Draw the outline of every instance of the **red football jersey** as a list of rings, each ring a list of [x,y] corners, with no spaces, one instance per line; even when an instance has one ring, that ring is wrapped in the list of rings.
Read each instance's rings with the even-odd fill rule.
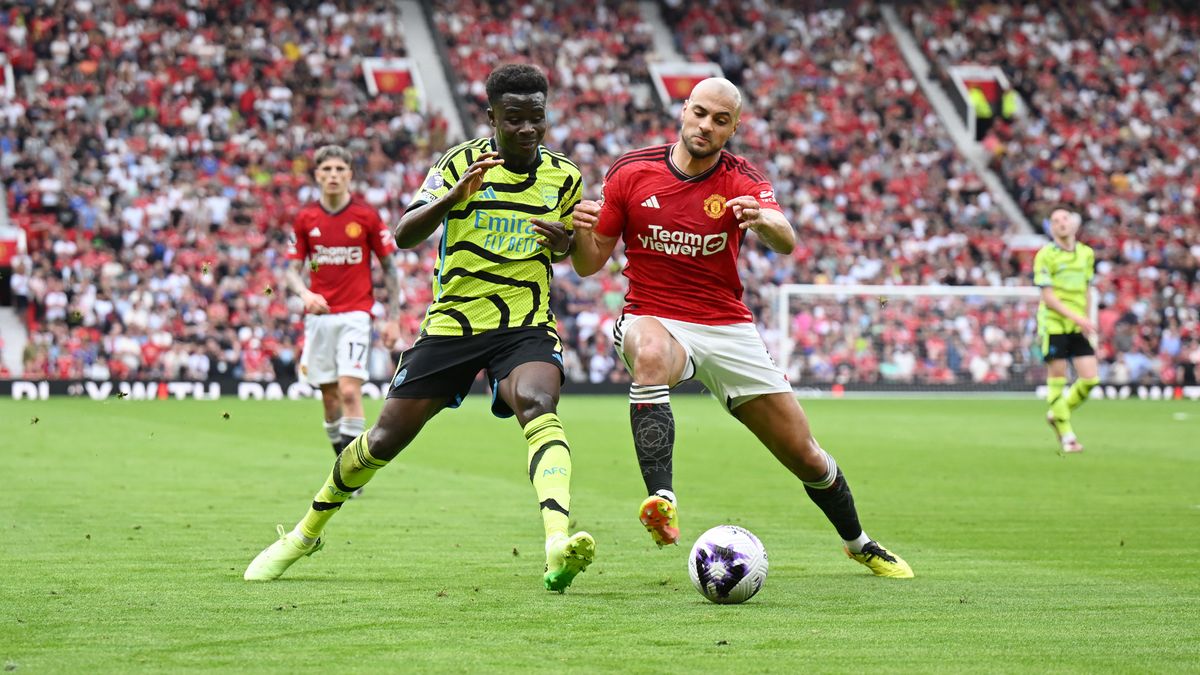
[[[623,236],[627,260],[624,274],[629,280],[625,311],[709,325],[722,325],[752,321],[752,314],[741,299],[743,290],[736,263],[744,232],[725,202],[738,196],[752,195],[763,208],[779,209],[773,189],[762,173],[744,159],[723,151],[716,165],[701,175],[687,176],[676,167],[670,157],[672,144],[655,146],[627,153],[615,162],[604,179],[602,210],[596,232],[608,237]]]
[[[319,201],[307,205],[298,213],[293,224],[293,234],[289,243],[288,254],[289,259],[309,259],[312,265],[310,289],[326,298],[332,314],[354,311],[370,311],[374,304],[369,254],[371,250],[381,259],[397,250],[393,236],[374,208],[353,197],[348,204],[335,214],[327,211]]]

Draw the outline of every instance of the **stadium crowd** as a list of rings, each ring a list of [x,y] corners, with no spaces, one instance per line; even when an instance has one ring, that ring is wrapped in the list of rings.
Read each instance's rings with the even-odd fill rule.
[[[221,376],[265,380],[292,378],[302,335],[300,308],[282,291],[283,252],[291,213],[314,196],[306,158],[324,142],[344,142],[361,159],[356,169],[363,196],[393,221],[439,152],[453,142],[436,112],[422,114],[402,98],[367,96],[357,67],[359,56],[403,56],[405,44],[391,2],[223,3],[95,3],[84,1],[0,12],[0,42],[25,88],[0,119],[1,171],[11,219],[29,231],[31,256],[18,263],[10,282],[31,331],[24,364],[27,377],[193,379]],[[1029,285],[1032,251],[1008,246],[1011,228],[942,129],[873,8],[808,10],[808,3],[710,1],[662,4],[680,52],[693,59],[717,61],[747,95],[748,108],[733,148],[763,168],[802,235],[793,256],[778,256],[749,238],[741,260],[746,296],[772,349],[791,339],[795,382],[1038,382],[1042,377],[1030,305],[955,300],[796,302],[789,337],[776,334],[770,290],[775,283]],[[652,37],[632,1],[562,12],[567,2],[498,3],[435,1],[434,19],[478,134],[487,134],[480,84],[492,66],[508,60],[534,61],[551,76],[551,127],[546,144],[575,157],[595,198],[606,166],[627,149],[674,139],[676,121],[653,97],[645,64]],[[1111,202],[1159,220],[1088,208],[1082,239],[1097,249],[1103,377],[1108,381],[1194,381],[1200,356],[1199,234],[1185,198],[1170,207],[1114,192]],[[585,280],[557,264],[553,298],[572,381],[627,379],[612,353],[610,335],[625,289],[619,257],[607,270]],[[373,378],[389,377],[395,353],[413,342],[428,296],[434,252],[429,244],[402,253],[406,275],[402,317],[378,317],[370,367]],[[1088,194],[1050,190],[1045,183],[1029,208],[1060,198],[1092,207]],[[1054,87],[1034,79],[1040,109],[1062,104]],[[1161,192],[1195,199],[1195,176]],[[934,40],[924,29],[926,10],[910,17],[918,36]],[[1050,163],[1039,164],[1045,181],[1065,175]],[[1119,121],[1137,116],[1114,104],[1108,114]],[[953,24],[953,14],[928,21],[940,31]],[[1131,172],[1153,184],[1151,169],[1136,166]]]
[[[315,197],[308,163],[316,146],[344,142],[356,154],[363,197],[386,216],[395,215],[422,180],[435,151],[446,144],[446,121],[435,112],[423,115],[403,98],[367,96],[359,69],[359,56],[404,56],[404,39],[391,2],[230,3],[211,0],[189,2],[95,3],[84,1],[12,7],[0,14],[0,45],[13,65],[19,91],[0,119],[1,167],[11,220],[28,231],[30,256],[16,263],[10,284],[31,332],[24,359],[26,377],[197,379],[225,376],[253,379],[292,377],[303,331],[297,302],[278,291],[291,213]],[[399,322],[379,319],[372,371],[387,376],[391,351],[409,344],[416,325],[407,314]],[[427,280],[432,261],[414,251],[404,255],[407,306],[421,305],[428,297]]]
[[[804,3],[721,2],[685,3],[672,11],[679,50],[694,59],[705,58],[720,63],[728,76],[745,89],[751,104],[737,147],[765,170],[793,221],[804,227],[798,249],[784,260],[752,242],[742,260],[748,298],[759,297],[766,286],[777,283],[1002,285],[1020,283],[1026,263],[1006,250],[1003,236],[1013,233],[919,91],[876,10],[864,4],[855,9],[796,10]],[[893,313],[848,312],[836,303],[816,302],[811,313],[798,308],[788,338],[775,334],[772,304],[755,306],[769,344],[778,351],[780,339],[792,339],[791,377],[797,382],[863,381],[942,382],[949,363],[959,381],[1024,379],[1031,352],[1013,348],[1022,342],[1024,325],[1006,326],[1005,340],[983,339],[984,316],[962,301],[945,308],[972,324],[962,347],[993,356],[991,371],[979,374],[914,334],[934,335],[943,328],[930,316],[907,329],[895,330],[890,324],[901,318]]]
[[[1097,250],[1097,286],[1101,294],[1102,361],[1106,381],[1195,381],[1200,345],[1200,326],[1196,308],[1200,303],[1200,214],[1196,213],[1200,192],[1200,86],[1195,55],[1200,45],[1200,13],[1183,3],[1166,3],[1158,8],[1142,2],[1065,4],[1051,2],[957,6],[928,2],[905,6],[906,19],[930,61],[943,71],[949,65],[974,64],[1000,67],[1025,102],[1025,111],[1010,124],[996,124],[983,144],[994,153],[994,166],[1027,213],[1042,215],[1058,203],[1078,204],[1086,220],[1081,237]]]
[[[1140,3],[1110,8],[1098,2],[1060,10],[1055,2],[1019,5],[984,5],[967,9],[937,3],[909,9],[911,26],[929,56],[942,65],[973,63],[1001,67],[1025,99],[1029,114],[1019,116],[1011,127],[996,125],[996,136],[988,144],[996,154],[998,170],[1011,181],[1013,192],[1032,213],[1062,201],[1084,205],[1089,223],[1097,227],[1123,226],[1170,233],[1181,227],[1197,227],[1197,162],[1200,158],[1200,106],[1195,55],[1200,37],[1200,12],[1179,9],[1157,12]]]

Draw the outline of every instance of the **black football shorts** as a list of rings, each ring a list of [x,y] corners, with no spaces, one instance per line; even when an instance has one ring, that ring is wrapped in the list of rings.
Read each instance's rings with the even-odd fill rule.
[[[492,413],[498,417],[506,418],[515,414],[497,394],[499,383],[509,376],[513,370],[524,363],[543,362],[555,365],[564,381],[561,340],[553,329],[544,327],[523,327],[495,330],[468,336],[424,336],[402,354],[386,398],[446,399],[448,407],[457,408],[466,397],[478,373],[485,370],[492,390]]]
[[[1066,333],[1064,334],[1048,334],[1043,336],[1043,345],[1044,361],[1049,362],[1055,360],[1095,355],[1095,351],[1090,341],[1081,333]]]

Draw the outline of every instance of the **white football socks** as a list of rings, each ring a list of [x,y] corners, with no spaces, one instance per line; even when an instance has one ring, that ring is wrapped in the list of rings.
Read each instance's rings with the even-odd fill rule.
[[[864,530],[855,540],[843,540],[847,548],[853,553],[861,553],[864,546],[872,540],[867,535]]]
[[[363,433],[366,427],[364,418],[342,417],[340,425],[340,434],[347,437],[355,438]]]
[[[324,422],[324,426],[327,436],[332,444],[337,445],[340,443],[340,428],[343,420],[339,417],[337,420]]]

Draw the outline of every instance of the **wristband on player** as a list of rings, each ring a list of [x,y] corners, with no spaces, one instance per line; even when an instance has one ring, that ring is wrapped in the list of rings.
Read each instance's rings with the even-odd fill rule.
[[[552,250],[551,251],[552,260],[556,262],[565,258],[572,254],[575,248],[575,235],[573,230],[568,230],[568,246],[564,251],[560,252]]]

